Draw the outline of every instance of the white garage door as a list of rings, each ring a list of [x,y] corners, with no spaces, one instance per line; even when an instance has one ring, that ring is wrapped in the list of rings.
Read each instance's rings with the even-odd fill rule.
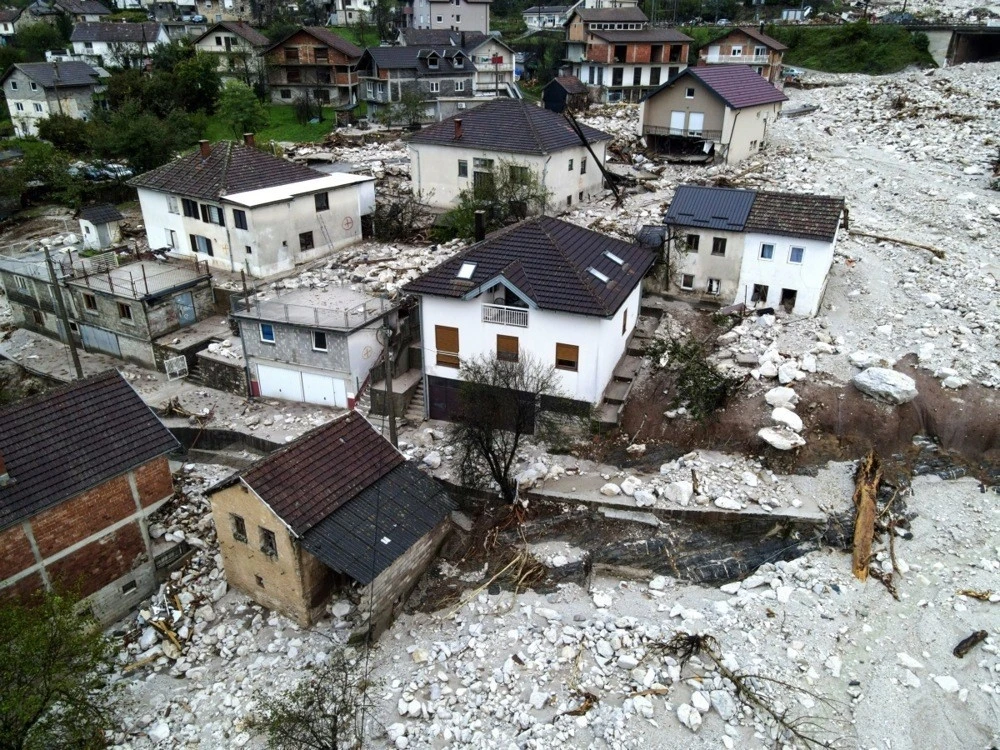
[[[295,401],[303,401],[303,390],[300,372],[261,365],[258,365],[258,375],[261,395],[265,397],[277,398]]]
[[[346,386],[343,380],[327,376],[281,368],[258,365],[258,373],[261,396],[346,408],[347,404]]]
[[[303,372],[302,377],[304,396],[305,402],[332,406],[347,407],[346,388],[342,380],[326,376]]]

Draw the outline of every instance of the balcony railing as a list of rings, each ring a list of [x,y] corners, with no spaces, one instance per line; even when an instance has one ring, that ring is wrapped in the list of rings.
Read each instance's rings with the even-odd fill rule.
[[[697,138],[708,140],[717,140],[721,139],[722,132],[713,130],[692,130],[684,128],[673,128],[666,126],[656,126],[647,124],[643,126],[643,135],[655,135]]]
[[[734,64],[742,64],[755,65],[768,64],[769,60],[769,55],[748,55],[736,56],[720,54],[708,54],[705,62],[712,64],[725,63]]]
[[[519,327],[528,327],[528,309],[501,305],[483,304],[482,309],[482,320],[486,323]]]

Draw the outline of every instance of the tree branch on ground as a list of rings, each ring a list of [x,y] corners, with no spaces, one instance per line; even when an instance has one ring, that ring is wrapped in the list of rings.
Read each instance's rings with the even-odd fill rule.
[[[384,242],[410,241],[430,226],[432,216],[423,201],[430,197],[419,193],[415,194],[407,189],[397,190],[381,190],[378,194],[373,218],[375,239]]]

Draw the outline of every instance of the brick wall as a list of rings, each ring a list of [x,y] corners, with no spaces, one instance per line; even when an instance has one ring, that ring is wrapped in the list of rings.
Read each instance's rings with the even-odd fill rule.
[[[35,563],[35,558],[21,524],[0,532],[0,580],[6,579],[31,566]]]
[[[134,500],[126,476],[120,476],[72,499],[43,512],[32,519],[31,523],[36,542],[43,557],[48,557],[136,512]]]
[[[43,582],[39,573],[34,573],[19,580],[10,586],[0,589],[0,602],[5,601],[15,601],[28,599],[37,591],[43,587]]]
[[[91,543],[47,566],[53,584],[68,587],[85,597],[96,592],[112,581],[125,575],[146,560],[146,548],[138,522],[134,522]]]
[[[167,457],[163,456],[145,464],[134,471],[136,485],[142,506],[147,507],[173,494],[173,484]]]

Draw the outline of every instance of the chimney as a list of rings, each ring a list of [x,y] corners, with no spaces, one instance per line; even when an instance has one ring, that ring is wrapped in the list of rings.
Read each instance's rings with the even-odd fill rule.
[[[485,238],[485,223],[486,216],[484,210],[477,210],[474,214],[474,238],[475,242],[482,242]]]
[[[255,137],[254,133],[244,133],[243,135],[244,145],[251,148],[255,147]]]
[[[454,139],[458,140],[462,138],[462,125],[463,121],[462,118],[455,118],[454,121],[455,132],[454,133]]]
[[[759,31],[762,35],[764,33],[765,23],[763,20],[760,23]]]
[[[209,141],[204,139],[199,141],[200,151],[201,157],[206,160],[211,154],[211,147]]]

